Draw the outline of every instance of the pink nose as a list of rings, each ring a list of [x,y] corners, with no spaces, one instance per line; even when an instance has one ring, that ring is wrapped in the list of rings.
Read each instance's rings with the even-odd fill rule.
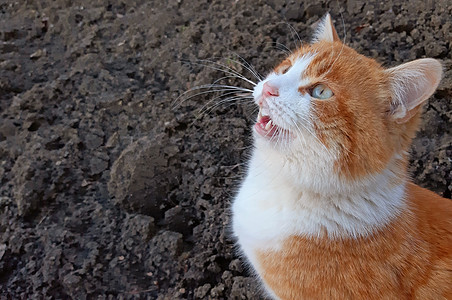
[[[279,96],[279,93],[277,88],[271,85],[267,82],[265,82],[263,86],[262,96],[265,98],[268,97],[274,97]]]

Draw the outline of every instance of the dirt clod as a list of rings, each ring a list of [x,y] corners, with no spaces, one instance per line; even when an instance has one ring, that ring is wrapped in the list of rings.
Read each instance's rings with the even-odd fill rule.
[[[166,151],[164,147],[168,146],[164,136],[160,135],[151,137],[147,136],[141,138],[128,146],[114,163],[111,169],[110,178],[108,185],[110,193],[117,203],[128,210],[145,214],[158,218],[161,216],[163,206],[171,189],[174,188],[173,178],[177,178],[177,175],[170,171],[175,170],[168,168],[168,155],[176,155],[177,151]],[[101,163],[100,168],[95,162],[91,162],[91,166],[97,171],[106,169],[105,165]]]

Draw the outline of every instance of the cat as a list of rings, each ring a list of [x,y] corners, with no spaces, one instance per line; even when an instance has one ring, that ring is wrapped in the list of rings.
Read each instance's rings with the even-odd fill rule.
[[[268,76],[254,87],[253,97],[260,110],[253,131],[254,148],[248,166],[247,174],[232,204],[232,228],[241,251],[263,284],[270,297],[277,299],[452,299],[452,202],[412,183],[407,175],[408,149],[418,127],[422,105],[434,92],[442,78],[442,66],[437,60],[424,58],[386,69],[374,60],[361,55],[341,42],[328,13],[319,23],[313,41],[300,47],[275,68]]]

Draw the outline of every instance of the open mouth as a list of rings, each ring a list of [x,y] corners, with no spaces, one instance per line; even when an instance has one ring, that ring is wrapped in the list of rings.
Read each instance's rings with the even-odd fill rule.
[[[254,127],[257,133],[262,136],[269,139],[274,137],[280,135],[284,134],[287,135],[288,131],[284,129],[281,128],[275,124],[269,115],[265,115],[263,111],[262,107],[260,107],[257,119],[257,121]]]

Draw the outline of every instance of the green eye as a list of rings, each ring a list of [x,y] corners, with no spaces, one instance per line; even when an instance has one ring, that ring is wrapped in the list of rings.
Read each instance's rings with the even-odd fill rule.
[[[330,88],[323,84],[318,84],[313,88],[311,92],[311,96],[318,99],[327,99],[333,96],[333,93]]]

